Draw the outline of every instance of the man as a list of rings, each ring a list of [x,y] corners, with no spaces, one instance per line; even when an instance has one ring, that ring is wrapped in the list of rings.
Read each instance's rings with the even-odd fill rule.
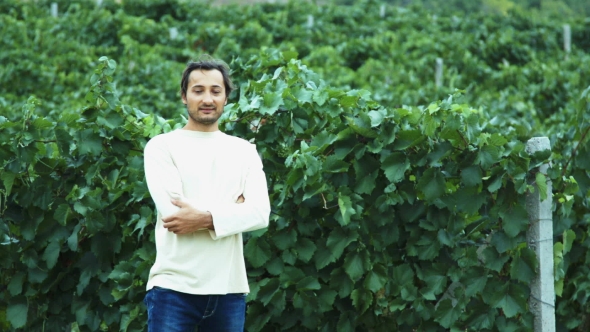
[[[181,95],[188,112],[188,122],[183,129],[156,136],[147,143],[144,153],[145,173],[149,190],[158,212],[155,235],[157,253],[156,260],[150,271],[145,302],[148,312],[148,330],[152,332],[193,331],[198,327],[199,331],[243,331],[245,318],[245,298],[249,290],[243,254],[242,232],[268,227],[270,207],[265,175],[255,146],[245,140],[222,133],[218,127],[218,121],[233,87],[227,66],[218,60],[208,59],[189,63],[184,71],[181,82]]]

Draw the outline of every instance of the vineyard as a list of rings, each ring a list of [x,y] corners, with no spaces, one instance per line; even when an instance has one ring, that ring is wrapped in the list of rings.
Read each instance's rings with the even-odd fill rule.
[[[533,316],[529,307],[530,287],[539,267],[534,251],[527,244],[526,194],[552,186],[557,331],[590,331],[590,19],[579,16],[538,16],[522,10],[457,14],[448,11],[436,13],[429,6],[404,6],[364,0],[348,5],[302,1],[217,6],[202,2],[174,0],[34,1],[5,0],[0,3],[0,311],[0,331],[144,331],[147,316],[142,302],[149,270],[155,258],[154,236],[155,212],[143,174],[143,148],[150,137],[182,127],[187,117],[178,91],[181,74],[186,62],[208,53],[229,63],[236,86],[221,120],[221,130],[255,142],[263,160],[272,206],[270,228],[243,235],[250,287],[246,326],[248,331],[533,331]],[[549,137],[552,151],[530,154],[524,146],[532,137]],[[545,175],[537,170],[544,163],[552,165]]]

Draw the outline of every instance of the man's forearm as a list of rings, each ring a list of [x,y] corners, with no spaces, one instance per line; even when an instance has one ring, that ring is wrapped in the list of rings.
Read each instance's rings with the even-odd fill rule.
[[[206,211],[206,216],[204,217],[205,221],[205,228],[209,229],[210,230],[215,230],[214,224],[213,221],[212,214],[208,211]]]
[[[199,210],[186,202],[173,200],[172,204],[180,208],[177,212],[171,215],[163,217],[164,227],[176,234],[186,234],[205,229],[214,230],[214,226],[212,214],[208,211]]]

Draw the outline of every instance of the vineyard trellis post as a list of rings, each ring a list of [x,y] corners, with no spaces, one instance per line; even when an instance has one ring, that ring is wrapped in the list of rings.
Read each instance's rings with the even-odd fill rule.
[[[563,41],[564,45],[563,45],[565,53],[566,53],[566,60],[568,59],[569,55],[571,52],[571,28],[569,24],[565,24],[563,27]]]
[[[50,8],[51,12],[51,16],[55,18],[59,17],[58,16],[58,3],[54,2],[52,3]]]
[[[435,83],[436,87],[440,87],[442,86],[443,76],[443,59],[438,57],[436,58],[435,75]]]
[[[527,240],[528,244],[535,252],[538,260],[539,266],[536,276],[531,285],[531,293],[529,301],[530,310],[534,316],[534,332],[555,332],[556,328],[555,319],[555,299],[554,276],[553,241],[552,202],[552,186],[550,181],[548,181],[546,191],[546,197],[543,201],[539,186],[535,183],[530,183],[534,186],[535,190],[527,194],[526,201],[526,206],[530,224],[527,234]],[[548,137],[538,137],[530,139],[527,143],[526,150],[530,154],[540,151],[550,150],[550,143]],[[546,175],[549,164],[544,164],[539,167],[538,171]]]

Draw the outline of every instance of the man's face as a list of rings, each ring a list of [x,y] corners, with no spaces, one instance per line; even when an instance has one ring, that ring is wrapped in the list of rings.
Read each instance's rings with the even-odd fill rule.
[[[222,114],[224,106],[227,102],[227,98],[222,73],[217,70],[197,70],[190,72],[186,95],[182,97],[183,103],[187,105],[187,109],[189,116],[189,120],[186,129],[204,131],[214,131],[218,130],[218,120]]]

